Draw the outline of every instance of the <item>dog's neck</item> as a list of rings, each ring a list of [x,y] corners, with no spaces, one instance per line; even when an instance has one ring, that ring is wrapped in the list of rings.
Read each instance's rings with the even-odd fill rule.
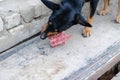
[[[61,5],[64,10],[68,10],[73,11],[79,13],[81,13],[82,8],[84,4],[84,2],[81,2],[81,4],[77,3],[78,4],[74,4],[70,2],[68,3],[69,2],[62,4]],[[83,3],[83,4],[82,5],[82,3]]]

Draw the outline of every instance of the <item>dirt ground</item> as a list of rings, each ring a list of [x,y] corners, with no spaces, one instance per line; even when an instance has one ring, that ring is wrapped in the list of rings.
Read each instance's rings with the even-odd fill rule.
[[[99,78],[98,80],[110,80],[117,75],[118,72],[120,72],[120,62],[119,62],[108,71]]]

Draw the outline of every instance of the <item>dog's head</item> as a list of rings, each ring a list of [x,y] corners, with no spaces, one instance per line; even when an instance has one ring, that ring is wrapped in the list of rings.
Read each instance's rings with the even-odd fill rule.
[[[49,8],[53,11],[50,17],[49,18],[49,19],[45,26],[43,26],[43,27],[40,33],[41,33],[40,38],[43,39],[47,38],[47,37],[55,35],[63,31],[64,31],[69,28],[73,25],[79,23],[82,25],[87,26],[91,26],[81,15],[76,13],[76,11],[72,9],[69,5],[69,4],[64,5],[64,4],[59,5],[59,4],[54,3],[50,1],[44,0],[41,1]]]

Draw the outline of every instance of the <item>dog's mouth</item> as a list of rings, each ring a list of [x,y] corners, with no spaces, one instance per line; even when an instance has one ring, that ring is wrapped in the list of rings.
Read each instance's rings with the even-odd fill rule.
[[[58,34],[58,32],[48,32],[47,34],[44,32],[43,31],[40,35],[40,38],[44,40],[45,39],[47,38]]]
[[[42,28],[40,32],[40,38],[44,40],[45,39],[47,38],[55,35],[58,34],[58,30],[56,28],[55,30],[51,32],[47,32],[48,25],[49,26],[53,23],[49,23],[49,22],[45,24]]]

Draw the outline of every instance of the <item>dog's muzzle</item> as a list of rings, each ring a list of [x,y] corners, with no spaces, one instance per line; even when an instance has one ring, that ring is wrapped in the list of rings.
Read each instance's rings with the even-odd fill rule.
[[[44,40],[45,38],[46,40],[47,35],[46,37],[46,33],[42,32],[41,34],[40,32],[40,38]]]

